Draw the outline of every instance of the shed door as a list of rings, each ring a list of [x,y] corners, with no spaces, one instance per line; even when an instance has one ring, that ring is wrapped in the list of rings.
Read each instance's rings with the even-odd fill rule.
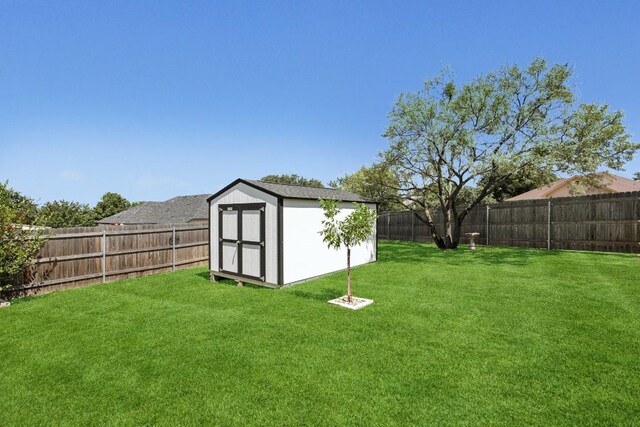
[[[229,204],[219,205],[219,265],[221,271],[265,282],[265,203],[252,203],[250,204]]]

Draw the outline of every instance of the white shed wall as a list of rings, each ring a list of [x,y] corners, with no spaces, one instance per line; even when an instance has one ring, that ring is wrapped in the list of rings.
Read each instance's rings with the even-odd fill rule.
[[[319,233],[322,228],[323,212],[318,200],[283,199],[283,208],[284,284],[291,283],[336,271],[346,269],[346,249],[342,248],[337,250],[327,248]],[[352,266],[368,263],[376,260],[376,229],[373,235],[364,243],[352,249],[351,255]],[[354,210],[353,203],[341,203],[342,215],[346,216]],[[366,204],[369,208],[375,211],[376,204]]]
[[[219,271],[218,260],[219,262],[218,252],[219,248],[218,241],[218,204],[224,204],[247,203],[266,203],[265,216],[265,278],[267,282],[277,284],[278,278],[278,238],[277,234],[278,224],[277,214],[278,206],[277,198],[247,185],[243,183],[239,183],[211,201],[209,207],[211,215],[210,244],[211,271]]]

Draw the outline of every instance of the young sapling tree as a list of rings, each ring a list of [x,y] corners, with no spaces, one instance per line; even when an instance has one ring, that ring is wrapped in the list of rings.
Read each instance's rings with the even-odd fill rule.
[[[342,220],[338,220],[338,216],[340,212],[339,203],[337,200],[320,200],[320,204],[324,211],[325,218],[322,222],[323,228],[319,233],[329,248],[338,249],[344,246],[347,251],[347,302],[353,303],[351,267],[351,248],[360,244],[367,240],[372,235],[374,228],[374,222],[376,218],[376,212],[369,209],[366,205],[359,203],[355,203],[355,209],[347,216]]]

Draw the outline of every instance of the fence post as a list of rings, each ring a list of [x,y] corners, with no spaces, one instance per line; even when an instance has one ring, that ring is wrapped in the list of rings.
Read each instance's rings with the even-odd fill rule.
[[[550,250],[551,248],[551,200],[548,201],[547,230],[547,249]]]
[[[486,246],[489,246],[489,214],[490,208],[488,204],[486,207]]]
[[[415,222],[415,215],[413,211],[411,211],[411,241],[414,242],[415,242],[414,234]]]
[[[640,198],[637,198],[636,201],[635,205],[636,209],[637,219],[635,231],[634,241],[639,245],[640,245]]]
[[[175,226],[176,225],[172,226],[172,271],[175,271],[176,265],[176,252],[175,254],[176,248],[176,233]]]
[[[387,212],[387,240],[390,240],[390,212]]]
[[[107,248],[106,243],[106,230],[103,230],[102,237],[102,283],[106,282],[106,252]]]

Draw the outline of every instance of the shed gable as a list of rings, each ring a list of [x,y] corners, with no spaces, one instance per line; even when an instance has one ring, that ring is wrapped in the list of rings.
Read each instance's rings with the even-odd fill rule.
[[[221,192],[214,194],[214,197],[209,199],[210,227],[210,269],[219,270],[218,250],[219,252],[218,205],[265,203],[265,281],[271,283],[278,285],[278,198],[256,188],[241,182],[237,182],[233,185],[225,187]]]

